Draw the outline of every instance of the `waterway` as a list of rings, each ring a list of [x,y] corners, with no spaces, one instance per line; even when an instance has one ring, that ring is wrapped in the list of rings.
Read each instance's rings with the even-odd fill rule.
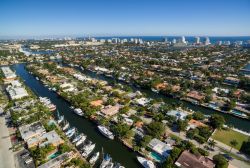
[[[90,121],[84,118],[80,117],[73,113],[72,109],[70,109],[70,104],[63,99],[59,97],[56,93],[48,90],[41,82],[36,80],[34,76],[27,72],[25,68],[25,64],[17,64],[12,67],[16,71],[17,75],[21,77],[24,81],[27,86],[35,93],[39,96],[51,98],[50,99],[54,105],[55,104],[60,114],[64,115],[65,119],[69,122],[71,126],[73,126],[77,128],[79,132],[82,132],[87,135],[87,139],[90,140],[96,144],[95,150],[101,151],[103,147],[104,152],[110,154],[114,162],[118,162],[127,168],[135,168],[140,166],[136,159],[136,152],[131,151],[120,142],[114,140],[110,140],[101,135],[97,129],[96,125]]]

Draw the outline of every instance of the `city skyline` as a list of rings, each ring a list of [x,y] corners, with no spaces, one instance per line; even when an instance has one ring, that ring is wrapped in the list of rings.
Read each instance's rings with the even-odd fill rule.
[[[244,0],[239,2],[234,0],[227,1],[223,0],[218,2],[214,1],[204,2],[200,2],[196,0],[167,2],[159,0],[157,1],[127,1],[119,2],[113,1],[103,2],[98,0],[87,2],[74,1],[74,3],[65,1],[31,1],[27,0],[21,2],[12,0],[10,1],[2,1],[0,6],[0,21],[2,24],[0,30],[0,37],[5,37],[9,38],[18,37],[61,36],[167,36],[234,36],[250,36],[250,31],[247,27],[250,27],[249,19],[250,15],[250,1]]]

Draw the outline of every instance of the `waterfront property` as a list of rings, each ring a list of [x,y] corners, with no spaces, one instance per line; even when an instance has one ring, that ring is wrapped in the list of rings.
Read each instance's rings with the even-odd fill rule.
[[[158,139],[155,138],[153,139],[149,142],[148,147],[153,151],[157,153],[161,158],[165,158],[169,156],[168,155],[170,154],[170,151],[174,148],[169,144],[167,144],[163,142]],[[159,160],[158,158],[157,160]]]

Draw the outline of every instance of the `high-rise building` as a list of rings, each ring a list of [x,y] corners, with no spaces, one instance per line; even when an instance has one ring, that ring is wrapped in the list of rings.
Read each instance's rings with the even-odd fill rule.
[[[184,36],[182,36],[181,39],[181,43],[186,43],[186,41]]]
[[[218,45],[222,45],[222,41],[218,41]]]
[[[176,43],[176,39],[174,38],[172,41],[173,45],[174,44]]]
[[[166,39],[165,37],[164,42],[166,42],[167,44],[168,40],[167,37]]]
[[[200,37],[196,36],[198,37],[195,37],[195,44],[200,44]]]
[[[205,41],[205,45],[210,45],[211,44],[210,41],[209,37],[206,37]]]

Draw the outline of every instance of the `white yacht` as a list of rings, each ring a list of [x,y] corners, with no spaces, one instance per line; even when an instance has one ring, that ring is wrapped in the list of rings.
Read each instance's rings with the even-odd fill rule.
[[[101,152],[95,152],[97,153],[93,154],[94,155],[90,158],[89,163],[93,165],[94,165],[97,160],[98,160],[100,153]]]
[[[87,138],[86,135],[84,135],[76,142],[75,146],[76,144],[76,148],[77,147],[83,143],[86,139]]]
[[[114,137],[113,133],[106,128],[107,127],[101,126],[99,124],[98,129],[102,134],[108,138],[113,140],[114,138]]]
[[[68,129],[69,127],[70,126],[68,122],[66,122],[66,123],[62,129],[64,131]]]
[[[85,146],[84,145],[82,156],[86,158],[86,156],[87,158],[89,154],[94,150],[95,146],[96,145],[91,143],[89,144]]]
[[[78,135],[72,140],[72,143],[75,143],[83,137],[85,135],[82,133]]]
[[[83,116],[83,113],[81,109],[79,108],[75,108],[74,111],[77,115],[82,116]]]
[[[153,162],[152,161],[142,157],[140,157],[138,155],[137,159],[141,164],[144,168],[156,168]]]
[[[103,159],[101,163],[100,168],[106,168],[109,163],[111,162],[112,158],[107,154],[106,154]]]

